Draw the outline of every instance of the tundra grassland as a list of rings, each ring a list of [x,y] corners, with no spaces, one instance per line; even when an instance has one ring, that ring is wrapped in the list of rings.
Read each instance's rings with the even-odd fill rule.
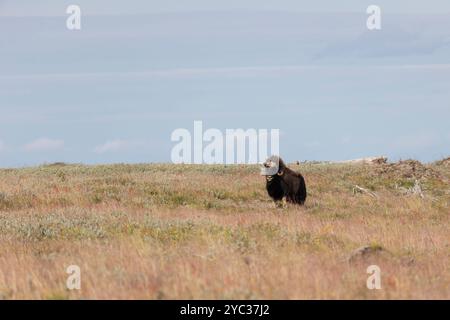
[[[450,168],[448,160],[423,165],[414,161],[394,164],[360,165],[315,163],[304,163],[289,166],[305,175],[309,195],[304,207],[292,205],[275,206],[266,193],[265,182],[256,165],[221,165],[125,164],[91,166],[60,163],[20,169],[0,169],[0,299],[450,299],[450,189]],[[377,264],[381,270],[381,290],[369,290],[366,285],[368,265]],[[81,290],[69,290],[66,286],[68,265],[78,265],[81,270]],[[352,252],[362,246],[375,249],[353,259]]]

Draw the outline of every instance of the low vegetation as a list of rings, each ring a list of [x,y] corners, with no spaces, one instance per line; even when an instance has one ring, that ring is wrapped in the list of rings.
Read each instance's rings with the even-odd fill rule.
[[[31,168],[13,169],[0,169],[0,299],[132,299],[325,299],[450,299],[449,247],[450,213],[450,168],[448,158],[426,166],[416,161],[371,165],[304,163],[289,166],[304,175],[309,190],[305,206],[287,205],[276,207],[266,193],[264,178],[258,175],[259,167],[248,165],[179,165],[161,164],[86,166],[60,163]],[[382,290],[370,290],[366,288],[367,266],[375,264],[381,268]],[[68,290],[66,285],[68,265],[78,265],[81,269],[81,290]],[[363,246],[376,249],[353,260],[352,252]]]

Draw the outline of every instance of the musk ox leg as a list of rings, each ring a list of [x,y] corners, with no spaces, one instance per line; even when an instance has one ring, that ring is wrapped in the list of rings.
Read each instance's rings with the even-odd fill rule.
[[[283,206],[283,201],[281,200],[277,200],[279,201],[274,201],[275,208],[282,208]]]
[[[286,202],[289,203],[296,203],[296,199],[295,195],[290,195],[290,194],[286,196]]]
[[[296,199],[299,204],[303,205],[306,199],[307,195],[306,187],[305,182],[303,177],[299,178],[301,179],[299,188],[296,194]]]
[[[294,196],[287,201],[290,204],[298,204],[302,205],[303,203],[297,196],[296,194],[295,196]]]
[[[283,197],[282,199],[274,201],[275,208],[277,208],[282,209],[287,207],[288,202],[286,197]]]

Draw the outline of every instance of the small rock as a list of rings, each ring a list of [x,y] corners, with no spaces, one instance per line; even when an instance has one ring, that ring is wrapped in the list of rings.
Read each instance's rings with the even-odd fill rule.
[[[365,259],[379,254],[383,252],[388,252],[380,246],[378,245],[367,245],[359,248],[353,251],[348,258],[348,262],[352,262],[361,259]]]

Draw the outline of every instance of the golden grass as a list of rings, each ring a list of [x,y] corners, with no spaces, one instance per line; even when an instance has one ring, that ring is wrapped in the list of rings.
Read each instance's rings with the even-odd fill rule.
[[[436,164],[428,166],[439,176],[419,178],[425,197],[401,193],[399,186],[407,188],[414,184],[414,180],[394,173],[382,174],[372,166],[308,164],[292,167],[305,175],[309,194],[305,207],[290,206],[278,208],[269,200],[257,166],[133,165],[89,166],[60,164],[29,168],[0,170],[0,299],[133,299],[391,299],[450,299],[449,200],[450,167]],[[389,256],[375,255],[354,264],[346,261],[351,252],[362,245],[377,245],[388,251]],[[366,286],[366,269],[372,263],[381,267],[382,290],[369,290]],[[66,267],[73,264],[81,267],[81,290],[67,290],[66,285]],[[378,198],[354,190],[355,184],[375,192]]]

